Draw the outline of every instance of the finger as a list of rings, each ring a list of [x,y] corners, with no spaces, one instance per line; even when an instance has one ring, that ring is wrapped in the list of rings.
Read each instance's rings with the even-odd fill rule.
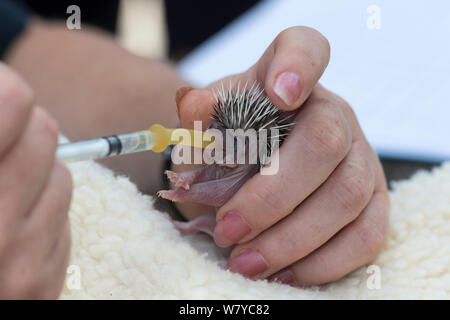
[[[176,97],[177,107],[181,127],[189,129],[194,129],[194,121],[202,121],[202,129],[205,131],[212,122],[211,115],[213,112],[213,104],[215,101],[212,91],[205,89],[195,89],[188,87],[178,89]],[[211,210],[211,207],[196,203],[189,203],[175,203],[176,207],[181,211],[186,218],[193,219]],[[184,172],[193,169],[199,165],[180,164],[172,168],[176,172]],[[183,149],[188,148],[178,145],[173,152],[178,155],[178,151],[179,148]],[[197,150],[191,149],[192,158]]]
[[[369,201],[374,191],[375,179],[375,166],[372,157],[368,157],[370,147],[362,142],[358,142],[353,145],[350,152],[326,181],[288,216],[252,240],[234,248],[229,265],[231,271],[240,273],[246,276],[264,278],[297,261],[322,245],[347,224],[357,218]],[[245,255],[243,259],[240,255],[244,251],[247,256],[250,251],[258,253],[260,258],[253,254],[254,261],[248,261]],[[266,269],[261,272],[261,261],[265,261]]]
[[[272,102],[280,108],[284,110],[292,110],[298,108],[307,98],[323,73],[329,61],[330,53],[330,47],[327,39],[316,30],[306,27],[292,27],[281,32],[269,47],[255,66],[250,69],[250,72],[255,72],[257,80],[263,83],[266,93]]]
[[[212,123],[211,114],[213,111],[213,105],[215,101],[213,93],[211,91],[204,89],[193,89],[187,90],[183,89],[177,93],[177,104],[178,112],[182,128],[193,129],[194,127],[194,121],[202,121],[203,130],[206,130],[208,126]]]
[[[52,256],[57,248],[57,242],[56,240],[60,238],[61,234],[64,230],[63,226],[65,225],[68,219],[68,211],[70,206],[72,191],[72,179],[69,170],[61,162],[57,161],[54,166],[47,184],[46,183],[45,189],[39,198],[28,219],[26,227],[27,231],[31,234],[36,234],[40,236],[41,247],[45,252],[46,259]]]
[[[9,69],[4,64],[0,63],[0,159],[4,156],[8,149],[14,145],[21,136],[29,117],[34,98],[31,88],[16,74]]]
[[[43,297],[56,298],[59,294],[61,286],[61,280],[64,276],[70,250],[70,232],[67,212],[70,203],[71,179],[67,169],[61,163],[57,163],[53,169],[45,190],[40,197],[30,216],[25,222],[19,233],[16,232],[20,241],[16,241],[16,250],[11,251],[11,260],[15,260],[14,266],[20,265],[21,275],[13,290],[22,296],[25,292],[29,298]]]
[[[279,171],[273,175],[265,175],[257,174],[244,184],[234,196],[218,211],[217,218],[218,222],[214,234],[216,243],[220,246],[229,246],[237,242],[242,243],[254,238],[261,232],[274,224],[292,212],[296,206],[305,199],[324,182],[343,159],[350,149],[352,138],[350,126],[339,105],[334,101],[318,97],[315,94],[299,112],[296,121],[296,125],[282,146],[279,153]]]
[[[51,262],[51,268],[45,268],[42,272],[44,282],[41,287],[47,289],[43,292],[40,292],[42,298],[47,299],[57,299],[60,295],[66,277],[67,267],[70,259],[71,239],[70,222],[67,218],[62,228],[60,236],[56,240],[55,249],[51,257],[45,260],[48,261],[44,266],[49,264],[48,262]]]
[[[25,217],[38,197],[49,178],[50,173],[53,166],[57,142],[58,131],[56,123],[39,107],[33,109],[29,124],[24,133],[18,142],[0,162],[0,195],[0,211],[6,220],[8,216],[12,219],[17,219]]]
[[[329,60],[330,50],[328,41],[316,30],[306,27],[292,27],[281,32],[265,52],[259,61],[246,72],[228,77],[219,81],[228,86],[229,80],[234,86],[238,81],[242,83],[257,81],[263,83],[267,94],[273,103],[285,110],[292,110],[300,106],[309,95],[327,66]],[[199,89],[189,90],[183,88],[180,92],[183,96],[179,103],[179,114],[183,127],[191,129],[194,120],[204,120],[206,126],[212,122],[207,116],[213,111],[212,106],[214,99],[211,91]],[[217,87],[217,82],[208,87]]]
[[[344,228],[327,243],[309,255],[285,269],[272,276],[270,280],[277,280],[287,284],[305,286],[322,284],[337,280],[359,267],[372,261],[377,255],[382,248],[388,227],[389,201],[387,190],[383,188],[376,189],[373,197],[368,205],[359,217],[353,222]]]
[[[359,217],[343,229],[327,243],[298,262],[270,277],[270,279],[296,285],[320,284],[336,280],[360,266],[372,260],[380,250],[388,226],[389,202],[386,181],[381,165],[375,154],[371,148],[375,158],[376,176],[376,183],[373,197]],[[364,136],[353,111],[341,98],[332,94],[336,99],[341,101],[343,110],[351,120],[354,140],[368,143]],[[362,239],[365,245],[360,246]]]
[[[66,274],[68,262],[70,257],[71,237],[69,219],[66,219],[64,225],[60,228],[60,232],[54,235],[58,236],[53,239],[54,243],[50,246],[54,248],[50,255],[47,249],[48,245],[46,241],[49,237],[48,232],[44,235],[40,234],[33,234],[38,237],[24,249],[28,250],[32,249],[34,257],[33,262],[32,270],[30,278],[25,281],[21,279],[23,289],[18,292],[26,292],[29,299],[57,299],[61,292]]]
[[[194,88],[189,86],[185,86],[180,88],[176,91],[175,97],[175,101],[177,106],[177,113],[178,111],[179,105],[183,97],[190,91],[194,89]]]

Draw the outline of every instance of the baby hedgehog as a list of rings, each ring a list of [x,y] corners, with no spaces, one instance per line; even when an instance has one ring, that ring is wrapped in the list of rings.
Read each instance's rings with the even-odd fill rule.
[[[210,127],[221,131],[223,135],[224,162],[205,165],[201,165],[192,170],[178,173],[171,171],[164,172],[176,189],[159,191],[158,196],[177,202],[190,202],[204,204],[215,207],[215,209],[188,222],[173,221],[175,227],[184,234],[189,234],[201,231],[212,235],[216,222],[215,216],[217,209],[230,199],[246,181],[259,172],[263,166],[269,162],[273,147],[281,145],[294,123],[289,121],[293,115],[283,112],[273,105],[269,98],[264,95],[264,91],[256,82],[248,88],[247,84],[242,87],[238,84],[235,91],[230,84],[229,89],[225,90],[223,84],[215,93],[216,102],[213,106],[214,112],[211,116],[214,121]],[[239,158],[237,152],[238,138],[234,134],[231,140],[225,138],[232,131],[226,129],[242,130],[254,129],[256,133],[267,133],[263,151],[258,140],[258,155],[256,163],[249,161],[251,152],[255,152],[254,148],[249,148],[249,139],[244,137],[244,148],[240,148],[244,162],[240,164],[236,163]],[[232,150],[234,162],[229,161],[229,150]],[[234,145],[227,148],[226,141],[233,141]],[[277,134],[273,135],[271,129],[277,129]]]

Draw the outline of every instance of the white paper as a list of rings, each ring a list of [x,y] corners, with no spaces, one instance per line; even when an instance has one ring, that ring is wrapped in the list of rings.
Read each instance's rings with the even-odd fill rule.
[[[288,27],[298,25],[313,27],[326,36],[331,46],[331,57],[329,65],[320,81],[324,86],[340,95],[349,102],[354,109],[364,131],[372,145],[381,156],[434,161],[450,160],[450,105],[449,101],[450,87],[450,0],[416,1],[386,0],[382,1],[346,0],[273,0],[263,2],[238,19],[192,53],[179,64],[179,69],[187,79],[200,86],[204,86],[215,80],[230,74],[243,71],[255,63],[278,33]],[[376,13],[369,9],[375,4]]]

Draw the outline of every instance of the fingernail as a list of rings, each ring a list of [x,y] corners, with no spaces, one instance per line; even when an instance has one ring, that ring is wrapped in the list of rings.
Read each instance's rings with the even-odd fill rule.
[[[242,253],[242,254],[231,259],[225,268],[233,272],[238,273],[246,277],[253,277],[260,273],[264,272],[268,267],[268,265],[260,254],[253,250],[249,250]]]
[[[235,213],[227,213],[222,219],[218,221],[214,231],[214,239],[217,245],[221,247],[227,247],[239,241],[251,231],[251,230],[247,223],[243,220],[241,216]]]
[[[175,101],[176,103],[178,116],[180,116],[179,113],[180,103],[184,96],[190,91],[194,89],[193,87],[185,86],[186,87],[182,87],[177,90],[175,96]]]
[[[183,97],[190,91],[194,89],[195,88],[188,86],[187,86],[179,88],[176,92],[175,99],[177,105],[178,105]]]
[[[283,270],[271,276],[269,279],[271,281],[279,282],[285,284],[291,285],[295,285],[296,281],[293,272],[287,269],[288,270]]]
[[[301,85],[299,76],[297,74],[290,72],[285,72],[280,74],[276,80],[274,86],[274,91],[286,104],[290,106],[297,100],[300,95],[301,91]]]

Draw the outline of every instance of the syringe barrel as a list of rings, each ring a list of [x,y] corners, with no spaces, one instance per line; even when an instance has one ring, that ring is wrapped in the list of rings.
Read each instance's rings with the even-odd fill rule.
[[[71,162],[94,159],[106,157],[110,150],[110,146],[107,140],[101,138],[92,139],[70,143],[65,143],[58,146],[56,153],[56,157],[60,160],[66,162]]]
[[[154,145],[154,138],[152,133],[148,130],[117,135],[63,144],[59,145],[57,149],[56,156],[59,160],[66,162],[72,162],[86,160],[90,160],[108,157],[121,154],[134,153],[152,149]]]

